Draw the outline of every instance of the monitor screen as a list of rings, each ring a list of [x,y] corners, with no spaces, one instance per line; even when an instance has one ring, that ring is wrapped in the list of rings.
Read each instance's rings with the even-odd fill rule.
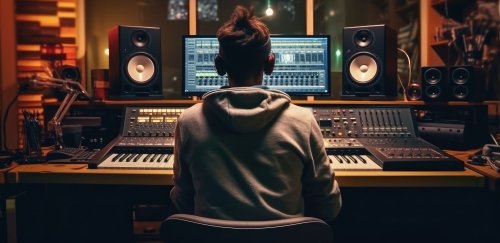
[[[274,71],[271,75],[264,75],[262,84],[272,89],[277,89],[286,92],[291,95],[305,96],[314,95],[330,95],[330,37],[326,35],[304,36],[271,36],[272,52],[275,54],[276,60]],[[214,59],[218,53],[218,39],[214,36],[183,36],[183,95],[188,96],[192,95],[197,96],[201,95],[208,91],[216,89],[228,85],[227,74],[223,76],[219,76],[216,71],[214,65]]]

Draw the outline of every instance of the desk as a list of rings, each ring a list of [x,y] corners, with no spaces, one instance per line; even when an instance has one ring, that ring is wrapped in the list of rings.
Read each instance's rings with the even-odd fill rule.
[[[62,184],[88,184],[111,185],[150,185],[169,186],[173,185],[172,176],[172,170],[144,170],[122,169],[88,169],[86,165],[80,164],[34,164],[30,165],[22,165],[10,170],[7,176],[8,183]],[[480,188],[484,186],[484,177],[478,173],[468,169],[464,171],[336,171],[336,177],[340,186],[345,187],[476,187]]]
[[[336,232],[336,242],[351,242],[355,241],[372,242],[388,241],[409,242],[408,235],[412,236],[414,241],[436,239],[459,239],[488,241],[490,233],[498,226],[485,219],[492,212],[485,207],[474,207],[488,203],[491,197],[484,188],[485,178],[477,172],[467,169],[463,171],[336,171],[336,177],[341,187],[343,202],[343,208],[337,221]],[[32,195],[22,201],[18,210],[29,217],[40,218],[35,222],[31,219],[18,228],[26,238],[31,236],[49,241],[67,240],[71,237],[88,241],[103,240],[135,241],[131,227],[127,222],[133,222],[132,209],[133,205],[142,203],[169,204],[168,193],[172,185],[172,170],[87,169],[87,165],[79,164],[62,165],[52,164],[19,165],[10,170],[6,177],[7,183],[21,191],[29,191]],[[486,237],[477,238],[477,231]],[[463,234],[469,230],[475,231],[469,234]],[[67,223],[68,219],[76,222]],[[45,225],[39,229],[38,224]],[[361,226],[364,233],[360,235]]]
[[[484,176],[485,176],[485,182],[487,187],[492,191],[496,191],[500,195],[500,172],[494,171],[488,164],[482,165],[476,165],[465,163],[466,167],[471,170],[476,172]],[[482,150],[480,149],[474,149],[466,151],[445,151],[460,159],[467,162],[469,155],[474,154]]]

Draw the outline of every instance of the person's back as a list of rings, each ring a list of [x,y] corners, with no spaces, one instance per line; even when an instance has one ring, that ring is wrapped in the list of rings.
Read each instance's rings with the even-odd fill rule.
[[[220,69],[227,71],[231,87],[210,92],[203,97],[203,103],[195,105],[184,112],[178,119],[175,135],[174,187],[171,192],[172,200],[180,212],[221,219],[246,220],[268,220],[308,215],[331,221],[340,211],[340,192],[330,170],[329,161],[325,151],[320,130],[310,110],[290,104],[290,98],[286,93],[261,87],[248,87],[262,82],[262,72],[270,74],[275,63],[271,57],[269,35],[266,27],[260,21],[256,24],[248,22],[259,21],[245,9],[237,8],[230,21],[219,30],[218,35],[221,44],[219,56],[216,64],[219,74],[223,74]],[[242,44],[243,51],[247,56],[242,57],[237,46]],[[251,30],[263,26],[265,30]]]

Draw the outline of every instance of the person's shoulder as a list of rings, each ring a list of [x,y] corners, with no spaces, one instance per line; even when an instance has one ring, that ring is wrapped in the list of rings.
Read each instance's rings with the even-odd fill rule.
[[[306,121],[306,120],[309,121],[313,116],[312,108],[304,107],[300,106],[290,103],[288,107],[285,109],[284,114],[286,114],[288,116],[292,116],[297,118],[298,119]]]
[[[185,119],[189,119],[193,117],[197,117],[201,115],[202,109],[202,104],[200,103],[198,103],[194,105],[183,110],[181,114],[178,119],[180,120]]]
[[[308,107],[304,107],[291,103],[290,104],[288,108],[288,109],[297,113],[307,114],[308,115],[313,115],[312,108]]]

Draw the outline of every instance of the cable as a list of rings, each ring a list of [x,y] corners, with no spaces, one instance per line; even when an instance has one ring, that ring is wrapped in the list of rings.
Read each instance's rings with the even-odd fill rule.
[[[499,144],[495,137],[490,133],[490,135],[489,133],[490,137],[495,144],[498,145],[499,145]]]
[[[403,90],[403,93],[404,101],[407,101],[406,92],[405,86],[403,84],[399,75],[400,74],[397,74],[397,78],[399,82],[400,83]]]
[[[6,125],[9,112],[10,109],[15,102],[22,91],[24,89],[20,88],[19,87],[18,91],[14,97],[8,105],[5,112],[3,117],[2,130],[3,135],[2,146],[3,146],[2,149],[6,151],[9,151],[9,148],[7,147],[6,138],[7,137],[6,130]]]
[[[397,50],[403,53],[406,57],[408,66],[408,71],[409,69],[408,74],[409,72],[408,77],[408,81],[407,85],[411,84],[411,61],[409,55],[408,56],[407,52],[400,48],[397,48]]]
[[[409,86],[411,83],[412,71],[411,60],[409,56],[406,51],[400,48],[397,48],[398,51],[404,54],[407,60],[408,68],[408,81],[406,86]],[[405,87],[402,82],[398,73],[398,79],[402,87],[403,88],[405,101],[407,100],[406,94],[406,90]]]
[[[445,0],[445,12],[446,24],[447,28],[450,32],[451,34],[450,25],[449,15],[448,8],[448,0]],[[450,44],[452,43],[448,43],[447,47],[447,54],[445,66],[449,66],[450,62],[450,58],[451,52],[450,48],[451,46]]]

